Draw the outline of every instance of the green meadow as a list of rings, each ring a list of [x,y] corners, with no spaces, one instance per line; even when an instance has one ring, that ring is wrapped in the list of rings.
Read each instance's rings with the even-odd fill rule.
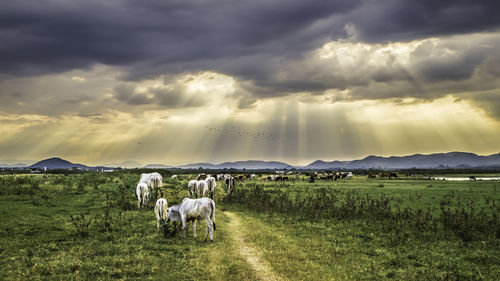
[[[203,242],[206,225],[203,220],[198,223],[196,240],[189,226],[186,239],[182,239],[179,227],[168,223],[159,234],[156,228],[156,219],[153,211],[154,201],[146,208],[138,209],[135,188],[140,172],[123,171],[110,173],[27,175],[0,175],[0,280],[291,280],[500,280],[500,181],[453,181],[414,179],[371,179],[355,175],[352,180],[306,182],[303,178],[297,181],[272,182],[256,179],[238,182],[232,194],[226,194],[222,182],[218,182],[215,198],[216,203],[214,243]],[[161,192],[170,206],[179,203],[187,194],[187,181],[195,175],[179,175],[179,179],[170,179],[170,174],[179,171],[161,171],[164,181]]]

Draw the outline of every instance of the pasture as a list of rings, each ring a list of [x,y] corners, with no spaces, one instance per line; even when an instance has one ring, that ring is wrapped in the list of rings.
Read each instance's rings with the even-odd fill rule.
[[[138,209],[135,188],[140,176],[140,172],[123,171],[110,173],[90,173],[62,175],[0,175],[0,280],[114,279],[208,280],[417,280],[500,280],[500,181],[452,181],[413,179],[369,179],[355,175],[352,180],[306,182],[301,181],[270,182],[257,179],[236,182],[234,191],[229,195],[224,192],[222,182],[218,182],[215,194],[217,227],[213,243],[204,243],[205,222],[198,223],[196,240],[188,227],[187,238],[183,239],[173,225],[168,224],[162,233],[157,233],[153,199],[146,208]],[[159,171],[164,179],[161,191],[171,207],[188,195],[187,184],[195,175],[181,175],[176,179],[170,179],[171,171]]]

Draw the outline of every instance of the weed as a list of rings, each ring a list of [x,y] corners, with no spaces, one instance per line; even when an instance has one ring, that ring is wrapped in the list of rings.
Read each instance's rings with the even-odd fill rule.
[[[83,237],[87,237],[89,233],[89,227],[91,223],[91,222],[90,218],[88,221],[85,217],[84,214],[74,216],[70,215],[71,220],[74,226],[76,231],[79,235]]]

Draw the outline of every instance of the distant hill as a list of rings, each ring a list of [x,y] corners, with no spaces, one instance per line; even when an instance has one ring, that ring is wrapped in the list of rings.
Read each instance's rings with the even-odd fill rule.
[[[149,164],[145,166],[144,167],[144,168],[153,169],[170,169],[175,167],[167,165],[161,164]]]
[[[371,168],[390,169],[426,168],[457,168],[480,167],[496,166],[500,165],[500,153],[487,156],[480,156],[473,153],[459,152],[452,152],[448,153],[439,153],[426,155],[418,154],[407,156],[393,156],[389,157],[369,156],[361,160],[345,161],[335,161],[329,162],[318,160],[304,167],[306,169],[367,169]]]
[[[29,168],[48,169],[71,169],[75,168],[80,169],[91,169],[91,167],[85,165],[72,163],[66,160],[56,157],[52,158],[48,159],[42,160],[30,166],[29,167]]]
[[[202,163],[197,163],[185,165],[180,166],[180,168],[189,169],[198,169],[200,166],[204,169],[232,169],[230,168],[239,169],[291,169],[295,167],[282,162],[274,161],[267,161],[249,160],[247,161],[225,162],[220,164]]]
[[[28,165],[24,163],[6,164],[8,163],[0,163],[0,168],[20,168],[27,167]]]
[[[425,155],[417,154],[406,156],[393,156],[389,157],[369,156],[359,160],[345,161],[329,161],[317,160],[304,167],[293,166],[283,162],[273,161],[262,161],[254,160],[230,162],[226,162],[218,164],[204,163],[195,163],[174,167],[162,164],[148,164],[143,168],[158,169],[182,168],[184,169],[197,169],[201,167],[203,169],[246,169],[250,170],[267,169],[271,170],[278,169],[320,169],[324,170],[329,169],[400,169],[419,168],[423,169],[444,168],[466,168],[489,167],[500,167],[500,153],[487,156],[480,156],[473,153],[461,152],[450,152],[448,153],[440,153]],[[107,169],[111,166],[115,167],[119,166],[123,168],[132,168],[141,167],[140,163],[133,161],[127,161],[114,165],[111,164],[106,167],[91,167],[81,164],[72,163],[57,157],[41,160],[28,168],[51,169],[70,169],[75,168],[87,170],[96,170]]]
[[[138,168],[142,167],[142,164],[136,161],[132,160],[128,160],[119,163],[115,163],[107,164],[104,166],[113,167],[130,168]]]
[[[0,168],[18,168],[27,167],[31,164],[35,162],[36,161],[31,160],[21,159],[15,159],[3,158],[5,159],[0,159]]]

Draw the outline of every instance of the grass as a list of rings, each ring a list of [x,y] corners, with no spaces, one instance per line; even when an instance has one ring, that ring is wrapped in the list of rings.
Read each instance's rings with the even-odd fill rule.
[[[157,233],[153,206],[138,210],[134,190],[139,174],[122,172],[109,174],[93,173],[68,175],[0,176],[0,280],[116,279],[209,280],[253,280],[257,277],[251,266],[239,255],[233,234],[227,230],[231,222],[224,213],[225,208],[238,215],[242,224],[245,242],[257,249],[278,275],[289,280],[500,280],[500,246],[498,222],[492,219],[499,213],[498,181],[455,182],[420,180],[369,180],[359,177],[349,181],[307,183],[302,181],[281,183],[254,181],[238,183],[232,196],[226,196],[219,183],[216,201],[217,205],[214,243],[204,243],[205,223],[200,221],[197,230],[198,238],[194,239],[189,227],[186,240],[180,237],[180,233],[167,238]],[[170,205],[179,202],[187,193],[185,189],[187,179],[181,182],[167,179],[162,190]],[[359,212],[362,201],[379,200],[387,198],[388,207],[371,208],[372,213]],[[410,209],[416,215],[405,220],[398,217],[390,220],[381,216],[394,213],[398,210]],[[415,221],[426,217],[418,215],[418,210],[428,210],[432,221],[418,229]],[[70,218],[82,215],[89,227],[79,231]],[[446,226],[442,220],[443,212],[441,205],[444,199],[450,213],[447,218],[455,225]],[[337,213],[329,212],[323,205],[334,194]],[[482,210],[491,221],[475,220]],[[285,196],[289,202],[285,207],[280,200]],[[465,209],[466,215],[450,212]],[[343,204],[354,197],[353,205]],[[491,223],[489,229],[482,228],[486,222]],[[300,209],[296,204],[308,200]]]
[[[2,210],[0,244],[0,280],[8,280],[75,279],[79,280],[102,279],[141,279],[145,278],[181,280],[229,280],[252,279],[253,273],[245,261],[232,251],[227,251],[232,242],[225,226],[227,219],[222,212],[217,214],[217,228],[215,243],[202,243],[205,227],[204,223],[200,223],[197,229],[198,239],[193,239],[192,232],[188,232],[188,238],[182,240],[178,234],[175,238],[165,239],[156,232],[156,221],[151,207],[143,210],[132,209],[124,211],[118,208],[116,203],[112,202],[111,214],[113,218],[111,232],[101,225],[104,215],[105,193],[113,188],[107,183],[97,192],[77,192],[77,185],[70,191],[52,187],[50,182],[31,195],[4,195],[0,197],[0,205]],[[88,235],[80,235],[75,228],[69,216],[84,214],[86,219],[91,221]],[[132,191],[127,198],[132,206],[135,202]]]
[[[296,222],[292,224],[276,218],[271,221],[266,215],[240,212],[252,234],[247,239],[264,250],[264,256],[278,273],[290,280],[358,280],[377,279],[384,280],[388,278],[412,280],[496,280],[500,274],[500,259],[498,255],[498,241],[493,240],[484,245],[480,240],[466,246],[457,239],[431,241],[417,237],[409,237],[406,241],[394,243],[394,237],[379,227],[362,220],[346,221],[324,221],[313,223]]]

